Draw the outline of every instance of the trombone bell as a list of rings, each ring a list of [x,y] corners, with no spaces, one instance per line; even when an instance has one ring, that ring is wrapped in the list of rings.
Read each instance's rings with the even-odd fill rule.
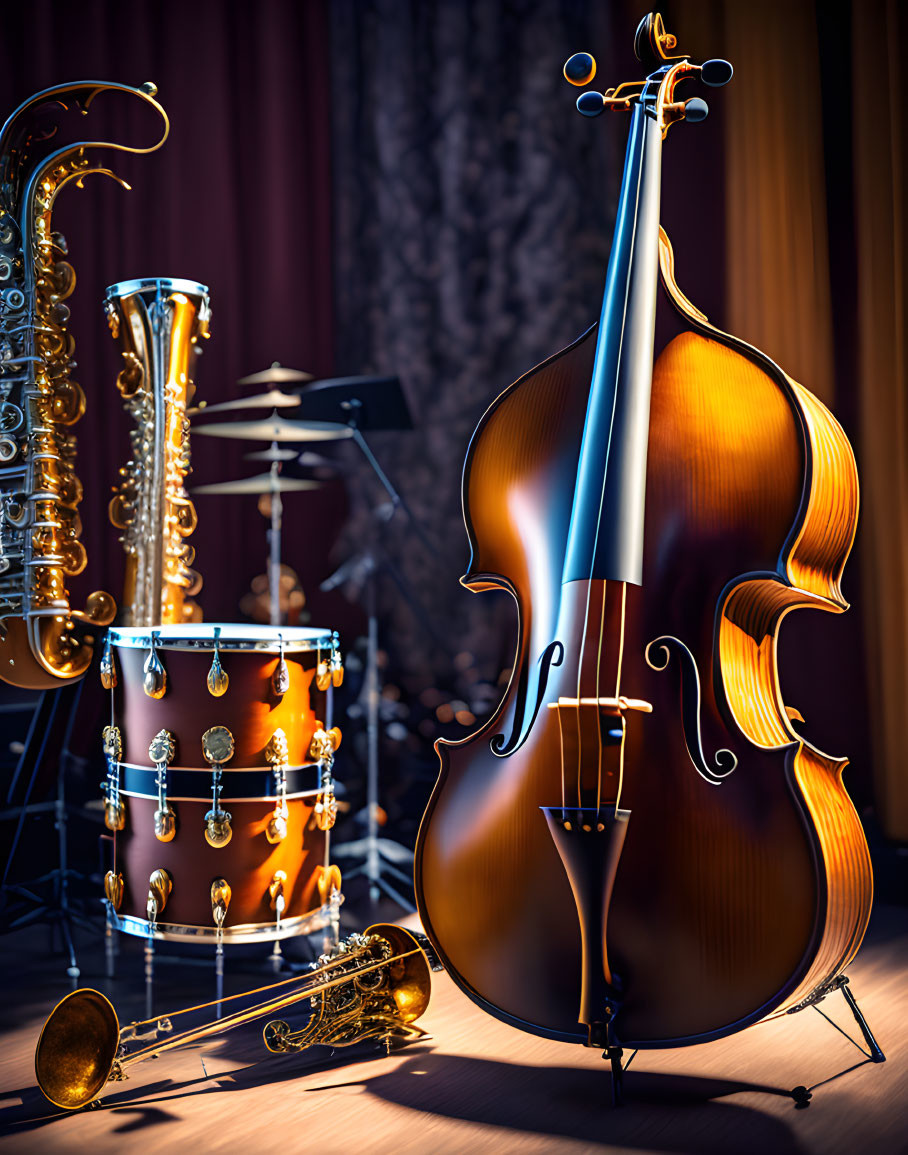
[[[72,1110],[83,1107],[98,1097],[111,1075],[119,1045],[119,1023],[113,1006],[103,994],[92,989],[82,988],[70,993],[60,1001],[44,1025],[36,1050],[35,1067],[38,1085],[47,1099],[57,1106]]]
[[[392,960],[388,963],[389,983],[397,1014],[403,1024],[410,1024],[423,1015],[428,1006],[431,990],[431,973],[429,964],[418,939],[403,927],[391,924],[377,924],[367,928],[366,935],[377,935],[387,941],[392,949]],[[418,953],[411,953],[415,948],[420,948]]]

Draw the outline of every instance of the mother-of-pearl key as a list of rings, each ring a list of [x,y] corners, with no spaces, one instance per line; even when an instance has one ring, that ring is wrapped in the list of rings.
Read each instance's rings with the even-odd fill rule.
[[[175,743],[174,734],[163,728],[155,735],[149,746],[148,753],[157,770],[158,806],[154,818],[154,833],[159,841],[170,842],[176,835],[176,814],[167,799],[167,769],[175,755]]]
[[[214,726],[206,731],[202,737],[203,755],[212,767],[212,808],[205,814],[205,839],[212,847],[219,848],[226,846],[232,839],[231,814],[220,808],[222,765],[233,757],[235,748],[234,739],[230,730],[224,726]]]

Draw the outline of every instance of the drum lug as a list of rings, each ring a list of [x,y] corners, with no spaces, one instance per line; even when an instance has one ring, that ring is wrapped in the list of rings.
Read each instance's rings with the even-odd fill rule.
[[[221,877],[213,881],[211,885],[211,894],[212,916],[219,933],[222,932],[232,895],[232,889],[227,881]]]
[[[119,910],[124,896],[124,882],[122,873],[116,873],[111,870],[106,873],[104,881],[104,888],[105,896],[115,911]]]
[[[337,811],[337,803],[334,790],[333,769],[334,755],[341,742],[342,736],[339,727],[334,727],[326,731],[323,722],[317,721],[317,728],[310,743],[309,756],[318,762],[320,777],[319,791],[314,810],[316,824],[320,830],[325,831],[332,829],[336,821]]]
[[[161,699],[167,691],[167,675],[157,651],[157,631],[152,631],[151,636],[150,648],[143,667],[143,688],[146,695],[155,699]]]
[[[102,786],[105,792],[104,819],[106,828],[114,832],[123,830],[125,826],[125,805],[119,795],[120,762],[122,751],[122,742],[119,728],[114,725],[104,726],[102,734],[103,749],[107,762],[107,780]]]
[[[158,807],[154,816],[154,832],[157,839],[164,843],[172,841],[176,833],[176,814],[167,799],[167,769],[175,755],[175,743],[174,734],[163,728],[155,736],[149,746],[148,752],[150,760],[154,763],[157,771]]]
[[[214,651],[211,665],[207,677],[207,687],[210,694],[215,697],[221,697],[226,693],[229,683],[229,676],[223,668],[220,658],[220,627],[214,627]]]
[[[287,693],[290,684],[289,669],[284,658],[283,645],[283,636],[279,634],[279,658],[272,675],[272,685],[274,693],[280,697]]]
[[[164,910],[173,887],[173,882],[170,874],[166,869],[158,868],[150,874],[146,909],[149,921],[154,928],[160,913]]]
[[[272,763],[275,780],[275,789],[276,799],[275,808],[266,829],[266,837],[269,843],[274,844],[281,842],[287,836],[289,812],[286,800],[286,773],[289,760],[289,753],[286,735],[282,728],[277,728],[266,748],[266,758]]]
[[[212,808],[205,815],[206,828],[205,837],[208,844],[215,848],[221,848],[227,845],[232,837],[231,814],[221,809],[220,804],[222,765],[234,756],[235,746],[233,735],[227,727],[215,726],[204,732],[202,739],[203,755],[212,767]]]
[[[100,663],[100,677],[102,685],[105,690],[112,690],[117,684],[117,674],[115,661],[112,652],[109,633],[105,637],[104,647]]]
[[[336,630],[332,636],[331,675],[331,682],[334,687],[338,688],[342,685],[344,677],[344,668],[339,645],[339,636]]]
[[[269,887],[270,905],[272,910],[276,912],[278,925],[279,929],[280,918],[285,908],[284,885],[287,879],[287,873],[283,870],[279,870],[275,872]]]

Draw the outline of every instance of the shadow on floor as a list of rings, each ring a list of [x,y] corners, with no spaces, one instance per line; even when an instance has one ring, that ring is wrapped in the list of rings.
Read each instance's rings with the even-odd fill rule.
[[[299,1093],[315,1096],[341,1086],[361,1086],[365,1093],[425,1115],[438,1115],[523,1133],[645,1150],[655,1148],[675,1155],[726,1155],[727,1151],[799,1155],[803,1150],[786,1122],[751,1105],[717,1101],[741,1093],[791,1097],[787,1089],[737,1081],[629,1071],[626,1081],[627,1106],[617,1110],[610,1108],[608,1072],[568,1067],[547,1068],[434,1053],[425,1043],[408,1048],[406,1061],[395,1069],[382,1069],[382,1054],[373,1054],[375,1073],[349,1082],[337,1077],[352,1056],[341,1053],[316,1065],[300,1056],[270,1056],[228,1073],[176,1083],[168,1079],[144,1086],[133,1085],[106,1095],[96,1110],[115,1112],[119,1121],[115,1134],[130,1134],[181,1121],[175,1106],[180,1099],[292,1082],[305,1074],[311,1078]],[[24,1135],[55,1123],[62,1128],[64,1114],[49,1106],[35,1086],[14,1093],[22,1097],[21,1105],[0,1113],[0,1124],[9,1136]],[[319,1072],[329,1076],[321,1085],[312,1085],[311,1076]],[[356,1054],[359,1063],[371,1056]]]

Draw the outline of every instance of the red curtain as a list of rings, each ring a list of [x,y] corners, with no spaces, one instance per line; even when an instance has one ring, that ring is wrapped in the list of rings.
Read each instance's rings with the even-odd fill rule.
[[[30,0],[29,4],[4,6],[0,64],[0,115],[39,90],[74,78],[109,79],[136,85],[152,79],[173,126],[163,149],[148,156],[111,155],[113,169],[133,186],[130,192],[98,177],[60,193],[54,225],[66,235],[78,280],[71,304],[78,373],[88,399],[87,413],[77,428],[88,570],[73,583],[74,601],[99,586],[119,597],[123,557],[105,510],[111,487],[128,451],[127,423],[115,386],[119,355],[109,334],[100,302],[107,284],[140,276],[179,276],[209,285],[213,312],[212,332],[196,374],[199,398],[213,402],[237,395],[236,379],[278,360],[325,376],[333,369],[332,248],[328,29],[325,0],[266,0],[252,5],[209,0],[79,0]],[[232,620],[252,576],[264,570],[265,526],[252,498],[198,498],[199,527],[192,539],[205,586],[200,599],[208,620]],[[83,133],[110,132],[115,141],[148,142],[156,130],[153,118],[136,100],[102,96],[80,127]],[[242,461],[242,452],[262,448],[257,442],[242,446],[198,437],[192,441],[195,483],[255,474],[262,466]],[[287,500],[287,561],[308,578],[309,535],[320,532],[323,504],[295,493]]]

